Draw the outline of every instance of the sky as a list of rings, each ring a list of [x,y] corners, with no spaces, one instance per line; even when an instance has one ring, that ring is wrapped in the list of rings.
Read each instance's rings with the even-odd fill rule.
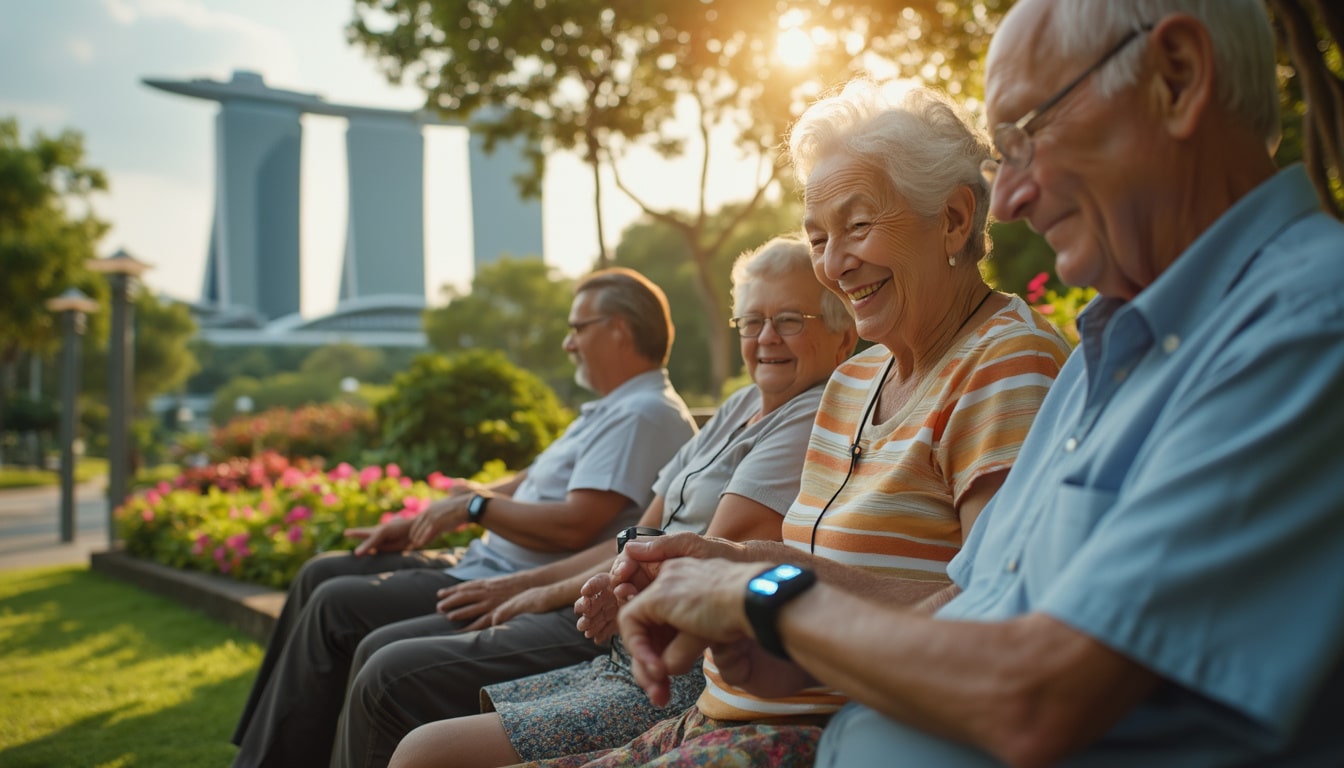
[[[153,267],[143,278],[154,291],[188,301],[199,298],[213,205],[215,103],[160,91],[142,84],[142,78],[229,80],[237,68],[258,72],[274,87],[318,94],[334,103],[407,110],[423,106],[423,96],[415,87],[389,84],[365,52],[347,43],[344,30],[353,14],[353,0],[48,0],[24,3],[8,0],[0,27],[0,117],[17,117],[25,142],[39,129],[51,135],[69,128],[83,133],[87,163],[108,173],[110,191],[94,198],[95,212],[113,226],[98,248],[101,256],[122,248]],[[301,242],[303,315],[318,316],[336,306],[345,228],[344,120],[308,115],[303,120]],[[464,129],[441,127],[426,130],[426,299],[441,304],[439,287],[447,283],[466,289],[472,276]],[[575,277],[590,268],[598,251],[591,173],[575,156],[561,153],[550,156],[543,191],[544,257],[561,272]],[[639,151],[622,163],[622,177],[653,205],[691,208],[696,198],[694,160],[668,163]],[[748,195],[755,167],[721,163],[711,179],[708,198],[713,206]],[[613,249],[621,231],[639,216],[639,209],[608,181],[603,190],[607,246]],[[732,156],[732,148],[714,147],[717,158]]]

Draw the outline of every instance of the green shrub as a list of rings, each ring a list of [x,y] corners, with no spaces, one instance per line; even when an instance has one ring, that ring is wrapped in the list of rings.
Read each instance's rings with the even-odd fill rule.
[[[412,475],[425,476],[434,471],[463,477],[496,460],[514,471],[527,466],[572,421],[572,415],[538,377],[511,364],[501,353],[493,351],[471,351],[451,356],[422,355],[393,380],[393,391],[376,406],[383,447],[365,458],[378,463],[396,463]]]
[[[372,410],[351,403],[335,402],[321,405],[310,405],[293,409],[275,408],[256,415],[239,417],[212,431],[211,442],[207,452],[214,461],[249,456],[266,449],[289,457],[324,458],[328,465],[356,461],[364,450],[375,444],[377,436],[377,426]]]

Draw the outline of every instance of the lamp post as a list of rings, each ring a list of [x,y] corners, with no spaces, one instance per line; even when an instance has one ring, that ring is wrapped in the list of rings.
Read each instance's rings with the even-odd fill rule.
[[[45,305],[48,310],[61,316],[63,353],[61,390],[62,400],[60,434],[60,541],[67,544],[73,541],[75,528],[74,501],[74,443],[77,420],[77,394],[79,383],[79,337],[84,331],[85,315],[98,310],[98,304],[76,288],[70,288],[59,296],[46,300]]]
[[[109,450],[108,525],[109,549],[116,546],[115,510],[124,502],[127,495],[129,459],[129,418],[133,372],[131,325],[133,310],[129,297],[132,281],[148,269],[149,265],[134,258],[123,249],[108,257],[89,261],[86,265],[90,270],[106,274],[111,287],[112,307],[109,364],[110,383],[109,392]]]

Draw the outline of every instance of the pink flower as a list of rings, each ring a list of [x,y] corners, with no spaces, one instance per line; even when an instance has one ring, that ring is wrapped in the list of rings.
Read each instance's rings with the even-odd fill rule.
[[[228,551],[225,546],[221,545],[215,548],[213,555],[214,560],[222,567],[228,556]]]
[[[377,481],[382,478],[383,474],[382,468],[377,466],[371,466],[366,468],[359,473],[359,480],[362,486],[366,486]]]
[[[288,526],[298,522],[312,518],[312,512],[307,506],[296,506],[285,516],[284,521]]]
[[[157,484],[156,488],[161,495],[165,495],[171,492],[172,486],[166,481],[162,481]]]
[[[381,515],[379,519],[379,524],[385,524],[395,519],[397,516],[390,512],[386,512]]]
[[[201,534],[196,538],[191,551],[193,555],[199,556],[204,553],[210,542],[210,537],[206,534]]]
[[[156,505],[161,501],[162,497],[156,490],[150,490],[145,493],[145,500],[151,505]]]
[[[403,501],[404,510],[414,513],[417,513],[422,510],[427,506],[427,502],[421,498],[415,497],[406,497]]]
[[[1036,306],[1035,309],[1043,315],[1052,315],[1055,311],[1055,307],[1051,304],[1042,304]]]
[[[298,543],[303,537],[303,531],[299,526],[295,525],[288,529],[287,536],[288,540],[292,543]]]
[[[251,534],[244,532],[232,535],[226,538],[225,542],[228,547],[236,551],[245,548]]]
[[[353,476],[354,470],[352,466],[346,462],[342,462],[333,470],[328,475],[333,479],[345,479]]]
[[[396,463],[391,463],[386,466],[386,476],[392,478],[397,478],[402,476],[401,468]]]
[[[339,497],[333,493],[327,493],[321,498],[324,505],[331,507],[337,506],[339,503]]]
[[[1033,304],[1039,301],[1045,296],[1046,290],[1046,285],[1049,279],[1049,275],[1045,272],[1039,273],[1029,281],[1027,297],[1029,302]]]
[[[410,488],[414,484],[411,478],[403,476],[399,480],[401,487],[406,488]]]
[[[437,490],[448,490],[454,483],[453,479],[436,470],[428,476],[427,480],[430,486]]]
[[[155,514],[153,510],[149,508],[146,508],[141,511],[141,517],[144,522],[153,522],[155,518]]]

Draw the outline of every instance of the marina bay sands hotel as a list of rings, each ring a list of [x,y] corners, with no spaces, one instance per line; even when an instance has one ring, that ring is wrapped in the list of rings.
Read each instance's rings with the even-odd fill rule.
[[[455,125],[425,110],[410,112],[331,104],[318,95],[269,87],[260,74],[235,70],[230,81],[144,79],[147,85],[177,94],[219,102],[215,143],[215,205],[202,297],[195,310],[205,340],[224,344],[284,343],[319,344],[340,340],[383,346],[424,346],[420,315],[425,307],[424,125]],[[348,215],[337,309],[325,318],[300,317],[300,159],[304,113],[347,119]],[[512,179],[527,168],[519,145],[500,141],[492,153],[485,153],[483,137],[471,134],[468,150],[474,250],[473,259],[478,268],[504,255],[543,255],[541,200],[522,199]]]

